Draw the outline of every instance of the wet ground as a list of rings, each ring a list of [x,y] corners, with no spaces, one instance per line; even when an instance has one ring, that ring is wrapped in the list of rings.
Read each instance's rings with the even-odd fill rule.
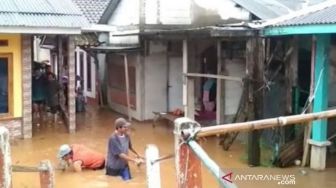
[[[78,129],[77,133],[69,135],[63,125],[52,125],[42,126],[38,129],[34,128],[34,137],[30,140],[18,140],[12,143],[12,163],[18,165],[37,166],[41,160],[48,159],[57,164],[56,154],[59,146],[65,143],[79,143],[84,144],[101,152],[106,154],[107,140],[113,129],[113,120],[120,115],[110,111],[104,110],[92,110],[86,114],[82,114],[77,117]],[[316,172],[308,169],[294,168],[287,169],[269,168],[250,168],[243,162],[242,157],[244,154],[244,146],[237,143],[231,147],[229,152],[222,151],[215,138],[209,138],[202,145],[211,157],[222,167],[237,174],[254,174],[295,175],[295,185],[279,185],[277,181],[246,181],[232,180],[240,187],[265,187],[270,188],[277,187],[303,187],[307,188],[324,187],[336,187],[336,168],[330,168],[323,172]],[[124,182],[118,178],[105,176],[103,170],[97,171],[85,171],[81,173],[65,172],[56,172],[55,176],[56,184],[56,188],[105,188],[109,187],[118,188],[146,188],[146,181],[145,166],[139,168],[131,165],[132,174],[134,178],[128,182]],[[134,130],[132,134],[133,145],[139,153],[144,153],[145,146],[148,144],[156,144],[160,151],[160,155],[166,155],[172,153],[174,145],[172,128],[167,128],[165,124],[160,125],[153,129],[150,122],[133,122]],[[13,188],[39,188],[39,176],[35,173],[19,173],[15,172],[13,175]],[[175,175],[174,160],[168,160],[161,163],[161,174],[162,188],[176,188]],[[204,167],[202,174],[203,184],[203,188],[215,188],[219,187],[216,181]]]

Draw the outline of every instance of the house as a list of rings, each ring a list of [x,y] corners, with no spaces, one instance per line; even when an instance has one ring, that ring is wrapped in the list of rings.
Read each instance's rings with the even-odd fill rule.
[[[183,69],[182,62],[183,58],[182,47],[182,39],[189,39],[188,46],[190,46],[189,59],[192,63],[188,65],[189,73],[208,73],[217,74],[217,42],[222,40],[222,62],[226,67],[222,67],[222,74],[229,76],[234,76],[241,80],[245,75],[245,46],[246,38],[257,35],[257,32],[249,28],[245,23],[255,20],[265,20],[289,13],[297,8],[301,8],[302,2],[298,1],[289,3],[275,0],[269,1],[259,1],[233,0],[221,1],[210,9],[203,8],[209,3],[198,0],[189,0],[181,2],[173,1],[145,1],[135,2],[127,0],[115,0],[111,7],[103,15],[99,23],[113,26],[117,29],[110,33],[108,41],[111,51],[107,56],[108,86],[107,96],[110,107],[121,113],[126,114],[130,111],[131,116],[138,120],[153,119],[153,111],[166,112],[184,108],[183,98]],[[237,110],[242,90],[238,82],[225,81],[225,91],[222,95],[226,102],[217,100],[218,105],[222,105],[224,109],[204,115],[216,120],[216,123],[222,122],[219,117],[223,113],[229,123]],[[195,86],[196,102],[198,106],[202,106],[202,85],[206,78],[197,78]],[[130,92],[129,101],[130,110],[127,110],[127,101],[124,65],[125,54],[127,55],[129,78],[129,88]]]
[[[0,64],[1,69],[0,74],[1,79],[0,112],[0,126],[6,126],[10,131],[12,137],[27,138],[31,138],[33,133],[32,124],[32,55],[34,51],[33,38],[39,36],[49,36],[57,47],[54,51],[56,52],[55,60],[59,68],[57,72],[60,75],[67,75],[69,79],[68,88],[69,106],[63,106],[66,119],[66,123],[70,132],[75,132],[75,104],[71,101],[75,101],[75,62],[74,53],[75,49],[74,40],[74,36],[81,33],[81,28],[88,24],[87,20],[73,3],[69,0],[62,0],[58,1],[48,0],[4,0],[0,8],[0,55],[1,59]],[[68,69],[62,69],[64,65]]]
[[[311,103],[313,112],[319,112],[335,106],[333,94],[335,91],[335,59],[334,55],[336,34],[335,26],[336,20],[333,14],[336,10],[336,5],[335,1],[327,1],[307,8],[266,22],[262,24],[263,29],[262,34],[268,38],[278,38],[284,40],[290,38],[296,42],[292,43],[298,45],[294,48],[297,54],[296,59],[293,63],[294,72],[297,76],[292,85],[300,85],[300,80],[308,82],[311,86],[310,90],[312,101],[307,99],[308,105]],[[328,120],[314,121],[312,127],[312,136],[307,135],[307,144],[311,145],[311,152],[310,165],[312,169],[322,170],[326,168],[327,160],[333,156],[332,152],[327,152],[330,141],[334,140],[335,128],[329,125],[334,124],[334,119]],[[300,64],[304,56],[312,58],[303,65]],[[304,79],[304,69],[308,69],[309,74],[311,72],[312,77],[306,75]]]
[[[208,11],[200,7],[191,0],[181,2],[171,1],[142,1],[142,6],[132,1],[122,0],[114,4],[113,12],[106,12],[100,21],[100,24],[108,24],[116,27],[116,31],[110,33],[109,46],[116,49],[107,55],[108,87],[108,98],[111,108],[121,113],[127,114],[127,100],[124,67],[124,60],[126,54],[128,64],[130,97],[129,98],[131,116],[138,120],[153,119],[153,111],[165,112],[174,110],[178,108],[183,109],[182,82],[182,44],[183,34],[192,30],[196,31],[203,26],[212,25],[216,23],[220,23],[221,19],[219,15],[213,11]],[[211,53],[216,53],[216,42],[212,43],[206,37],[211,38],[207,28],[202,29],[195,37],[201,36],[204,40],[202,46],[198,47],[198,53],[202,53],[208,48],[213,47]],[[234,3],[228,1],[227,6],[235,10],[233,12],[237,18],[231,19],[227,22],[231,23],[235,20],[249,20],[249,12],[240,8],[236,8]],[[176,30],[180,30],[173,34],[167,33],[168,37],[162,35],[165,31],[172,32]],[[201,15],[211,18],[202,20]],[[200,58],[197,64],[201,64]],[[133,12],[128,15],[127,12]],[[199,91],[197,95],[201,95]]]
[[[76,37],[76,48],[75,52],[76,62],[76,75],[82,79],[82,80],[79,84],[82,88],[88,104],[95,105],[102,105],[101,84],[104,79],[105,52],[101,51],[93,50],[94,47],[101,46],[103,41],[100,38],[104,37],[104,33],[110,32],[112,28],[102,25],[97,24],[107,9],[115,1],[107,0],[97,0],[93,1],[83,0],[72,0],[82,12],[89,22],[90,26],[82,28],[83,34]]]

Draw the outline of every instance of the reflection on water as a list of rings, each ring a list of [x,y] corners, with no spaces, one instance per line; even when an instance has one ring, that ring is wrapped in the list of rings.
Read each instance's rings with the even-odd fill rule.
[[[20,165],[34,166],[38,165],[41,160],[48,159],[57,164],[56,154],[59,145],[66,143],[79,143],[84,144],[106,154],[107,140],[113,129],[113,122],[117,115],[109,111],[103,111],[101,110],[96,112],[92,111],[88,112],[84,115],[77,116],[78,131],[70,136],[63,125],[52,125],[42,126],[38,129],[34,129],[34,138],[30,140],[18,140],[12,143],[12,160],[13,164]],[[131,171],[134,178],[130,181],[124,182],[120,179],[115,177],[105,176],[103,170],[97,171],[85,171],[81,173],[63,172],[56,172],[56,188],[105,188],[109,187],[122,188],[146,188],[146,181],[145,166],[139,168],[132,164]],[[159,147],[161,155],[167,155],[173,152],[174,146],[172,129],[165,126],[157,126],[154,130],[149,122],[133,122],[134,130],[132,134],[133,145],[138,152],[143,154],[146,144],[155,144]],[[306,169],[307,174],[303,175],[297,167],[293,169],[263,169],[267,172],[277,173],[281,174],[292,173],[296,174],[296,185],[288,185],[285,187],[336,187],[336,169],[329,169],[325,172],[315,172]],[[224,152],[217,143],[216,139],[211,138],[202,143],[202,145],[208,153],[220,166],[228,168],[248,168],[240,159],[242,158],[244,147],[238,144],[233,145],[229,152]],[[39,176],[35,173],[13,173],[13,188],[39,188]],[[162,188],[176,188],[174,160],[168,160],[161,163],[161,174]],[[279,187],[279,185],[273,182],[238,182],[238,187]],[[219,187],[215,180],[206,169],[203,169],[203,188],[215,188]]]

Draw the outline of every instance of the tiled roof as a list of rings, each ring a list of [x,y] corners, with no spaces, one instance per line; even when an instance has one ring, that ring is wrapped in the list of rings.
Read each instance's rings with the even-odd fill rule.
[[[111,0],[72,0],[79,8],[90,23],[98,23],[98,22],[103,14],[108,5],[110,1]]]
[[[83,16],[81,12],[71,0],[1,0],[0,11],[0,26],[16,26],[39,27],[59,27],[76,28],[87,25],[88,23],[87,19]]]

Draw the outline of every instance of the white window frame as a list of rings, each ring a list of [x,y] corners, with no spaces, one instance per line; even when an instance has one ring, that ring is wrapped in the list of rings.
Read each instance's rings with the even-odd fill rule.
[[[91,57],[91,69],[89,70],[87,70],[87,56],[88,56],[87,52],[83,50],[78,47],[77,46],[75,50],[76,60],[76,71],[77,69],[76,75],[81,77],[82,79],[83,77],[84,91],[83,89],[85,97],[96,98],[96,67],[94,62],[94,58]],[[91,91],[88,90],[87,85],[88,81],[87,79],[87,75],[88,71],[91,71],[91,81],[90,79],[91,85]],[[81,74],[80,67],[80,56],[81,52],[83,55],[83,69],[84,67],[83,74],[85,75],[79,75]]]

